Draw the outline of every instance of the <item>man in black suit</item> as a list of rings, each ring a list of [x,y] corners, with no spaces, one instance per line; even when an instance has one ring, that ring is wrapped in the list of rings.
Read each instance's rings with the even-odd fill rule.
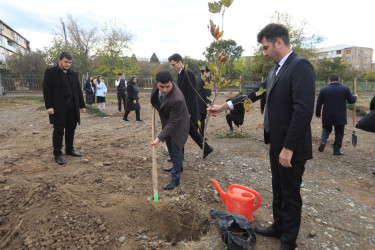
[[[50,123],[54,125],[53,136],[53,153],[55,157],[55,162],[61,165],[66,163],[62,157],[62,146],[64,131],[65,129],[65,147],[66,155],[69,155],[80,158],[81,154],[75,152],[73,147],[75,128],[76,130],[77,123],[80,123],[80,112],[86,112],[83,96],[78,76],[76,72],[70,70],[72,60],[72,56],[66,52],[62,52],[59,57],[58,64],[57,66],[50,68],[45,71],[43,82],[43,93],[46,110],[49,115]]]
[[[301,220],[302,201],[300,191],[306,161],[312,158],[312,140],[310,124],[314,111],[315,89],[315,72],[310,62],[292,50],[289,44],[289,32],[284,25],[271,23],[262,29],[256,38],[262,46],[264,55],[275,63],[265,81],[261,83],[251,92],[246,94],[253,102],[265,96],[266,100],[266,107],[264,115],[264,137],[265,143],[271,143],[269,152],[272,177],[273,199],[273,224],[269,227],[256,227],[254,231],[263,236],[280,238],[281,242],[281,249],[295,249]],[[239,96],[221,105],[216,105],[207,111],[212,115],[217,115],[217,113],[233,107],[233,104],[243,101],[244,97]],[[256,96],[255,92],[261,87],[268,89],[264,94]]]
[[[196,81],[194,73],[189,69],[185,69],[181,55],[177,54],[172,54],[168,59],[171,66],[178,74],[178,79],[177,84],[184,96],[189,111],[190,119],[190,125],[189,134],[199,147],[202,149],[203,145],[203,139],[198,130],[198,126],[199,110],[197,100]],[[207,157],[215,149],[209,145],[205,142],[203,159]],[[167,171],[167,169],[164,170]]]
[[[205,123],[205,122],[207,115],[207,107],[209,107],[211,103],[211,101],[207,99],[207,98],[211,96],[211,90],[209,89],[204,88],[205,84],[206,81],[210,83],[210,69],[206,66],[204,70],[201,70],[201,73],[199,77],[197,77],[197,82],[196,80],[197,85],[196,89],[201,98],[198,98],[198,104],[200,116],[199,122],[200,121],[199,131],[202,137],[204,137]]]
[[[339,75],[335,74],[331,74],[329,77],[329,85],[324,87],[321,89],[317,100],[316,109],[316,117],[320,119],[321,113],[321,109],[323,105],[322,123],[323,127],[321,141],[318,151],[323,152],[327,142],[329,136],[332,131],[332,125],[335,129],[335,140],[333,146],[333,155],[344,155],[341,151],[342,143],[344,135],[344,129],[347,122],[347,111],[346,102],[351,104],[355,103],[357,99],[357,95],[353,96],[349,88],[341,84]]]
[[[164,186],[165,190],[173,189],[180,184],[180,174],[183,170],[183,154],[182,150],[187,140],[189,131],[189,114],[184,97],[177,85],[173,83],[173,75],[168,71],[159,71],[156,77],[157,84],[154,87],[151,94],[151,99],[150,99],[152,106],[158,110],[163,127],[161,132],[151,144],[153,146],[157,146],[160,141],[165,141],[173,163],[171,174],[172,180]]]

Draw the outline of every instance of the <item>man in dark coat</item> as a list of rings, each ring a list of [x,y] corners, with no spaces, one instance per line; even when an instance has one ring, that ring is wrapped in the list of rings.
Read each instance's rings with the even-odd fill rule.
[[[118,107],[118,112],[121,112],[122,101],[123,102],[124,108],[125,111],[126,90],[127,89],[125,80],[123,79],[123,75],[124,74],[120,73],[118,75],[118,80],[115,81],[115,86],[117,87],[117,91]]]
[[[196,88],[201,98],[197,99],[198,103],[200,118],[200,122],[199,131],[202,137],[204,137],[205,123],[205,122],[207,115],[207,107],[209,107],[211,103],[211,101],[207,99],[207,98],[211,96],[211,90],[209,89],[204,88],[206,80],[208,83],[210,80],[210,69],[206,66],[204,70],[201,70],[201,74],[197,79],[196,84],[197,82],[197,86]]]
[[[75,152],[73,147],[75,128],[76,130],[77,123],[80,123],[80,112],[86,112],[84,100],[78,76],[76,72],[70,70],[72,60],[72,56],[66,52],[62,52],[59,57],[59,64],[56,66],[46,70],[43,81],[43,93],[46,110],[49,115],[50,123],[54,125],[53,136],[53,155],[54,153],[56,163],[61,165],[66,163],[62,157],[62,146],[64,131],[65,129],[65,148],[66,154],[80,158],[81,154]]]
[[[183,154],[182,150],[187,140],[189,131],[189,114],[184,97],[177,85],[173,83],[173,75],[168,71],[160,71],[156,76],[157,85],[153,89],[151,95],[151,105],[158,110],[162,125],[163,128],[161,132],[151,144],[153,146],[157,146],[161,140],[166,142],[167,146],[173,165],[171,172],[172,180],[164,186],[165,190],[173,189],[180,184],[180,174],[183,169]]]
[[[316,109],[316,117],[319,118],[321,117],[321,109],[323,105],[322,123],[323,127],[320,145],[318,149],[319,152],[323,152],[327,142],[329,136],[332,131],[332,125],[335,129],[335,140],[333,146],[333,155],[344,155],[341,151],[342,143],[344,135],[344,129],[347,122],[347,111],[346,102],[351,104],[355,103],[357,99],[357,95],[353,96],[349,88],[341,84],[339,75],[335,74],[331,74],[329,77],[329,85],[324,87],[321,89],[317,100]]]
[[[266,96],[266,108],[264,114],[264,139],[266,144],[270,143],[269,153],[272,176],[273,202],[273,224],[269,227],[256,227],[254,232],[267,237],[275,237],[281,240],[281,249],[295,249],[301,220],[302,201],[300,191],[306,161],[312,158],[312,140],[310,124],[314,111],[315,89],[315,72],[310,62],[292,50],[289,44],[289,33],[287,28],[283,25],[271,23],[265,27],[258,33],[257,40],[262,46],[264,55],[275,63],[265,81],[261,83],[251,92],[246,94],[253,102]],[[232,99],[226,103],[214,106],[208,110],[210,114],[214,115],[227,109],[232,109],[234,104],[243,101],[243,95]],[[255,92],[262,86],[267,92],[257,96]]]
[[[189,134],[191,137],[202,150],[203,146],[203,140],[202,136],[198,133],[198,126],[199,112],[197,100],[196,81],[194,73],[189,69],[185,69],[181,55],[178,54],[174,54],[168,58],[168,60],[171,66],[178,74],[178,80],[177,84],[183,94],[185,98],[186,104],[188,108],[190,117],[190,125]],[[205,142],[203,158],[206,158],[211,152],[215,149],[209,145]]]

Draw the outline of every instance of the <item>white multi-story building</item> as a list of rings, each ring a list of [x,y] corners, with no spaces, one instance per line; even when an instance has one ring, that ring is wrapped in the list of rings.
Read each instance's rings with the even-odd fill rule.
[[[0,21],[0,67],[4,68],[6,64],[6,60],[11,56],[16,55],[23,55],[30,52],[30,42],[27,40],[22,36],[1,20]]]
[[[343,45],[338,45],[329,47],[321,48],[319,50],[322,57],[330,58],[341,57],[344,63],[351,65],[352,69],[365,73],[369,72],[371,70],[373,50],[372,48],[354,46],[342,44]]]

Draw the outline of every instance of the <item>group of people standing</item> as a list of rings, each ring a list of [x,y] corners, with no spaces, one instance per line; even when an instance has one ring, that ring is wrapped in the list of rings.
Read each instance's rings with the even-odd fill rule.
[[[118,111],[120,113],[123,105],[125,113],[124,114],[123,121],[129,121],[128,118],[129,113],[134,110],[136,114],[136,122],[143,122],[140,118],[140,111],[141,107],[139,101],[138,92],[139,94],[139,89],[137,85],[137,77],[132,76],[127,83],[123,78],[123,74],[119,72],[118,78],[115,82],[115,86],[117,87]],[[107,91],[107,87],[102,76],[98,76],[96,80],[90,75],[85,84],[84,89],[86,93],[86,104],[91,105],[96,102],[98,104],[98,108],[103,112],[105,112],[106,98]]]
[[[310,123],[314,113],[315,91],[315,72],[311,63],[305,58],[299,55],[290,47],[289,32],[285,25],[271,23],[258,32],[257,41],[262,46],[264,56],[270,59],[274,64],[266,79],[250,92],[231,98],[221,105],[214,105],[204,110],[208,103],[199,93],[200,86],[191,70],[185,68],[182,57],[178,54],[174,54],[168,58],[170,65],[178,74],[177,84],[173,82],[173,76],[169,71],[163,70],[156,75],[156,83],[151,93],[150,102],[159,113],[162,124],[162,130],[150,145],[157,146],[161,141],[166,142],[171,160],[173,164],[171,168],[165,168],[164,171],[171,172],[171,181],[164,186],[165,190],[173,189],[180,184],[180,179],[183,166],[184,146],[189,135],[203,151],[203,159],[213,152],[213,147],[207,144],[204,133],[198,133],[198,121],[207,114],[215,116],[220,112],[229,110],[234,111],[244,100],[244,94],[253,102],[265,100],[264,121],[264,143],[270,144],[269,155],[272,177],[272,194],[273,223],[267,227],[256,227],[255,232],[260,235],[277,238],[281,241],[280,249],[288,250],[297,248],[296,242],[301,222],[302,202],[300,190],[306,162],[312,158],[312,136]],[[79,111],[86,112],[77,74],[69,69],[72,59],[69,53],[62,52],[59,59],[59,65],[46,70],[43,85],[44,96],[47,112],[54,127],[53,142],[55,161],[59,164],[66,163],[61,157],[62,141],[65,129],[66,154],[78,157],[82,155],[74,151],[73,142],[75,126],[80,122]],[[320,109],[323,104],[323,121],[332,116],[328,109],[331,101],[335,103],[355,102],[357,98],[339,85],[339,77],[333,74],[330,78],[331,85],[321,91],[317,104],[316,116],[320,118]],[[139,112],[138,89],[135,76],[126,84],[119,74],[118,83],[119,111],[121,111],[121,101],[125,100],[125,122],[131,109]],[[319,151],[323,151],[325,144],[334,124],[338,137],[334,145],[334,154],[340,156],[342,123],[323,123],[323,133]],[[98,85],[89,83],[86,94],[98,93]],[[257,91],[262,88],[267,90],[258,96]],[[202,81],[210,77],[203,72]],[[102,87],[99,93],[106,93],[106,88]],[[332,90],[336,94],[325,96]],[[203,102],[202,109],[199,109],[199,102]],[[98,78],[99,84],[105,83]],[[103,102],[103,97],[96,100]],[[94,103],[93,98],[87,101]]]

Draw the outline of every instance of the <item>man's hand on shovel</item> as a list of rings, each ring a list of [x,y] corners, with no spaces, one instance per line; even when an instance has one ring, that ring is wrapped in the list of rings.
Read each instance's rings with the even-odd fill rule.
[[[160,141],[157,137],[155,140],[151,142],[151,146],[156,146],[157,147],[159,145]]]

